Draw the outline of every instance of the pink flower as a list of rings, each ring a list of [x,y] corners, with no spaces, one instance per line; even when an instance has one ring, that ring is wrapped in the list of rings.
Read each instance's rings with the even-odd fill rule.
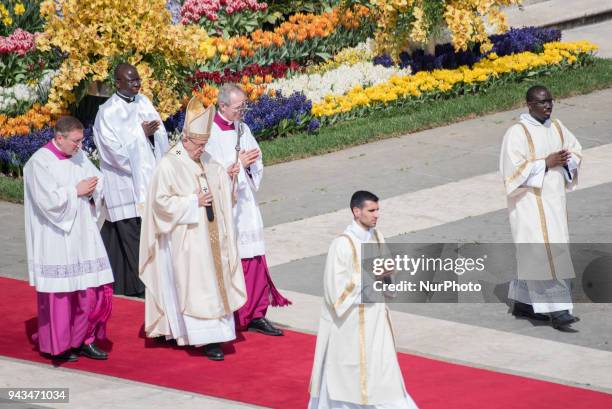
[[[218,13],[223,11],[228,14],[239,13],[247,9],[254,11],[262,11],[267,9],[268,5],[264,2],[259,3],[257,0],[186,0],[181,8],[182,24],[198,23],[202,16],[211,21],[216,21],[218,18]]]
[[[31,51],[35,50],[36,46],[36,39],[39,34],[33,34],[19,28],[7,37],[0,36],[0,54],[6,54],[15,53],[22,56]]]

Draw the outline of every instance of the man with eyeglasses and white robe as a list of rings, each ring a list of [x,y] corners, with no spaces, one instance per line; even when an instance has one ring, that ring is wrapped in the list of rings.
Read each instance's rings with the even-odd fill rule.
[[[557,119],[551,120],[553,101],[550,91],[545,87],[537,85],[528,89],[526,97],[529,113],[521,114],[519,123],[509,128],[504,137],[500,158],[500,170],[504,178],[512,233],[517,253],[517,279],[510,281],[509,298],[514,300],[512,311],[513,316],[545,321],[549,320],[554,328],[562,331],[571,330],[570,325],[580,320],[571,313],[573,308],[570,281],[575,275],[569,251],[569,234],[566,203],[566,192],[576,188],[582,157],[581,146],[574,135]]]
[[[236,163],[240,170],[233,182],[233,192],[235,201],[234,214],[238,237],[238,245],[247,288],[248,299],[246,304],[236,314],[238,328],[274,336],[283,335],[283,331],[275,327],[265,317],[269,306],[287,306],[291,302],[283,297],[274,285],[268,269],[265,255],[264,226],[256,195],[263,177],[263,163],[259,147],[249,128],[241,119],[246,109],[247,97],[244,91],[234,84],[226,84],[219,90],[218,101],[218,111],[215,116],[210,139],[205,150],[217,161],[227,167]]]

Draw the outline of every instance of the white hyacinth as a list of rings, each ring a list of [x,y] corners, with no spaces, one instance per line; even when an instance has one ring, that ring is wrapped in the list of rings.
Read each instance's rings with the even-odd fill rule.
[[[44,103],[47,100],[53,77],[56,75],[57,71],[46,71],[37,84],[28,85],[30,84],[17,84],[11,87],[0,87],[0,114],[11,114],[20,106],[26,105],[30,106],[36,102]]]
[[[315,103],[322,101],[328,95],[343,95],[358,85],[365,87],[388,81],[392,76],[397,75],[403,76],[411,74],[410,68],[402,69],[395,67],[386,67],[368,62],[359,62],[353,65],[344,64],[337,68],[321,74],[306,74],[295,76],[289,79],[282,79],[275,81],[268,86],[268,89],[273,89],[278,92],[279,90],[284,95],[290,95],[295,92],[302,92]]]

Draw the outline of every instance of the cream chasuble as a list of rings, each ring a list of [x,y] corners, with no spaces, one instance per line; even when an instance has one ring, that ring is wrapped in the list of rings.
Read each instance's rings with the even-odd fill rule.
[[[234,338],[233,312],[240,308],[246,301],[246,289],[237,247],[232,215],[230,181],[225,169],[204,153],[200,164],[191,159],[180,141],[160,162],[149,187],[148,205],[143,218],[140,248],[139,276],[146,286],[145,331],[149,337],[164,336],[177,339],[179,345],[196,345],[226,341]],[[213,196],[214,222],[209,222],[204,208],[198,207],[196,192],[201,189],[209,189]]]
[[[528,114],[522,114],[519,123],[511,127],[504,136],[500,160],[500,169],[504,179],[507,197],[510,223],[514,242],[517,243],[517,277],[522,280],[559,280],[573,278],[575,275],[568,248],[569,236],[566,205],[566,190],[573,190],[577,185],[579,167],[582,159],[581,146],[574,135],[557,120],[549,120],[542,124]],[[566,148],[572,154],[567,168],[557,167],[545,171],[545,159],[548,155]]]
[[[328,252],[324,276],[324,303],[321,314],[310,388],[311,398],[309,408],[417,408],[405,389],[402,374],[399,367],[388,309],[385,303],[361,304],[361,243],[371,241],[373,233],[379,243],[385,242],[382,236],[372,229],[368,232],[353,222],[342,235],[333,241]]]

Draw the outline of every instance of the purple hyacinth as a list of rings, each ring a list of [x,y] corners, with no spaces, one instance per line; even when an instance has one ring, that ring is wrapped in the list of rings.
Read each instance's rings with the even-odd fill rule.
[[[185,115],[185,111],[183,110],[169,117],[164,122],[164,126],[167,132],[171,133],[177,131],[181,132],[184,125]]]
[[[42,129],[34,131],[27,135],[18,135],[7,138],[0,138],[0,150],[3,154],[0,154],[0,167],[4,166],[13,167],[23,167],[33,154],[52,139],[54,135],[54,130],[50,127],[46,127]],[[95,145],[93,141],[93,134],[91,124],[84,129],[83,150],[90,155],[95,149]]]
[[[250,109],[246,114],[244,119],[254,135],[259,139],[269,139],[301,131],[315,131],[319,126],[318,121],[313,123],[313,119],[311,114],[312,102],[302,93],[295,93],[287,97],[283,96],[280,92],[274,97],[265,94],[257,101],[249,104]]]
[[[373,60],[373,64],[376,65],[381,65],[388,68],[394,65],[394,63],[391,57],[387,54],[381,54],[383,55],[376,56]]]
[[[403,52],[399,55],[399,65],[402,69],[410,66],[413,73],[421,71],[431,71],[435,69],[453,69],[465,65],[471,66],[487,55],[480,52],[480,45],[476,44],[466,51],[455,52],[452,44],[447,43],[436,46],[434,55],[425,54],[423,50],[417,50],[411,53]],[[526,28],[512,29],[503,34],[489,36],[493,46],[492,52],[500,56],[510,55],[527,51],[538,52],[542,50],[545,43],[561,40],[561,32],[556,29],[531,27]],[[392,65],[390,57],[385,54],[374,58],[374,64],[379,64],[387,67]]]

